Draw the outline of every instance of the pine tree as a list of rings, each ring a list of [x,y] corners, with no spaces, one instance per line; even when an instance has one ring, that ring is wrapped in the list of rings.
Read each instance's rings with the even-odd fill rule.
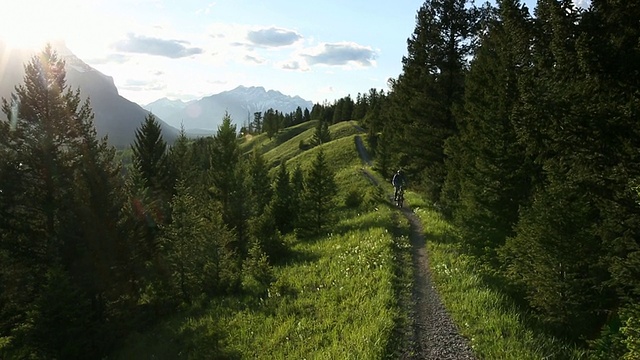
[[[241,161],[239,144],[236,135],[236,126],[231,124],[231,117],[227,113],[210,144],[210,163],[209,176],[212,186],[210,190],[214,200],[220,203],[224,223],[236,233],[236,242],[232,245],[239,254],[246,254],[248,243],[248,223],[251,207],[250,200],[247,196],[249,185],[249,169],[246,162]]]
[[[298,106],[295,111],[295,114],[294,119],[292,123],[292,125],[294,125],[302,123],[304,120],[303,112],[301,108],[301,107]]]
[[[249,189],[253,204],[253,209],[252,214],[255,215],[262,213],[271,200],[273,193],[271,185],[271,180],[269,177],[267,165],[262,155],[254,147],[250,162],[250,172]]]
[[[318,121],[311,142],[316,146],[320,145],[327,142],[331,141],[331,134],[329,128],[328,122],[324,121]]]
[[[463,232],[462,239],[478,253],[489,256],[488,260],[495,261],[497,251],[507,237],[513,236],[513,228],[518,221],[518,209],[528,201],[531,190],[530,176],[534,171],[531,159],[526,156],[524,147],[518,141],[515,127],[512,122],[512,114],[520,99],[518,88],[519,70],[528,65],[529,51],[532,35],[532,23],[526,7],[520,7],[517,0],[499,1],[498,17],[490,22],[477,51],[466,80],[464,112],[458,123],[459,133],[449,138],[444,146],[447,157],[447,177],[443,192],[443,202],[452,213]]]
[[[264,113],[263,126],[263,131],[266,132],[269,139],[273,138],[278,132],[280,128],[279,123],[279,114],[271,108]]]
[[[295,228],[299,228],[302,222],[303,215],[301,214],[305,211],[303,207],[303,198],[305,189],[304,173],[299,165],[294,170],[291,175],[291,204],[292,222]]]
[[[397,80],[392,82],[393,100],[393,125],[389,128],[392,132],[387,134],[395,152],[400,155],[399,164],[411,176],[420,175],[421,182],[425,185],[428,197],[438,202],[446,173],[444,165],[446,156],[443,151],[445,140],[456,133],[457,111],[461,106],[464,93],[464,80],[468,60],[472,54],[475,41],[475,27],[478,21],[479,11],[465,0],[427,0],[418,11],[416,28],[408,42],[408,54],[403,59],[403,72]]]
[[[337,194],[337,186],[334,178],[334,174],[328,164],[322,149],[320,149],[317,154],[308,173],[305,178],[305,189],[303,195],[303,207],[304,211],[300,214],[303,218],[300,234],[303,236],[315,236],[320,234],[327,229],[328,225],[333,223],[334,219],[332,215],[335,207],[335,198]]]
[[[162,130],[154,115],[150,113],[146,116],[143,124],[136,131],[134,143],[132,146],[134,167],[135,165],[144,180],[144,186],[148,188],[159,197],[160,201],[168,201],[173,190],[174,183],[174,179],[171,178],[170,167],[167,150],[167,145],[162,136]]]
[[[310,119],[315,120],[319,120],[323,118],[324,107],[320,104],[319,103],[315,103],[312,108],[311,112],[310,113]]]
[[[183,126],[181,128],[178,137],[173,145],[170,149],[168,155],[169,161],[171,168],[171,172],[176,181],[191,179],[195,174],[195,170],[192,157],[193,157],[189,139],[187,137]]]
[[[282,234],[286,234],[292,231],[295,223],[295,214],[293,210],[293,204],[294,196],[292,187],[290,181],[290,175],[286,167],[286,163],[284,160],[278,169],[275,180],[274,189],[274,196],[271,205],[274,218],[275,226]]]
[[[164,229],[161,241],[162,253],[169,268],[170,278],[169,287],[166,291],[169,296],[173,295],[187,303],[203,294],[210,295],[226,291],[231,288],[235,287],[239,278],[231,274],[238,274],[236,255],[228,247],[233,239],[232,233],[227,230],[223,223],[219,213],[212,203],[190,194],[185,182],[181,181],[177,187],[177,193],[172,202],[173,222]]]
[[[637,85],[640,78],[637,65],[640,58],[640,45],[637,41],[640,33],[637,22],[640,17],[640,6],[634,2],[593,0],[588,12],[582,14],[583,32],[577,41],[576,47],[581,69],[587,73],[580,94],[584,100],[578,105],[592,129],[588,136],[591,153],[585,151],[580,154],[581,162],[590,165],[591,173],[588,177],[591,193],[595,197],[601,220],[596,233],[601,237],[606,254],[600,254],[600,261],[607,266],[611,279],[606,285],[611,285],[616,292],[617,298],[608,310],[611,315],[607,325],[615,337],[617,330],[616,318],[624,325],[622,342],[616,345],[625,350],[617,353],[607,348],[601,349],[605,356],[629,359],[638,357],[639,349],[638,300],[640,296],[640,241],[640,204],[637,199],[637,180],[640,176],[637,165],[640,161],[637,149],[640,145],[640,130],[636,115],[640,105],[640,96],[637,91]],[[605,343],[612,340],[605,338]]]
[[[574,328],[573,337],[594,337],[596,329],[606,317],[606,308],[612,305],[612,293],[607,287],[608,277],[601,258],[605,249],[598,230],[600,221],[599,196],[606,189],[600,188],[603,153],[602,146],[608,142],[602,134],[607,132],[594,112],[588,111],[589,105],[585,103],[585,82],[589,77],[580,69],[576,41],[580,34],[579,15],[569,1],[540,0],[536,9],[537,32],[532,54],[532,66],[523,72],[519,87],[522,103],[516,111],[518,137],[526,147],[527,152],[542,170],[534,179],[533,201],[531,206],[522,209],[515,236],[507,241],[504,251],[509,274],[524,290],[531,305],[542,320],[560,331],[570,323]]]
[[[121,206],[118,183],[119,168],[113,162],[114,152],[104,141],[98,141],[93,126],[93,114],[88,101],[82,102],[79,90],[73,91],[66,84],[65,64],[48,45],[25,66],[24,85],[17,86],[10,101],[3,100],[3,109],[9,121],[0,121],[0,152],[3,156],[0,165],[0,254],[4,261],[0,269],[0,279],[4,286],[0,296],[0,305],[12,304],[8,307],[2,306],[2,333],[14,332],[15,350],[27,357],[102,357],[116,334],[106,331],[108,318],[116,328],[120,319],[115,314],[126,315],[116,300],[128,295],[121,292],[122,276],[120,265],[126,261],[128,253],[120,252],[127,240],[119,237],[117,214]],[[59,313],[67,314],[66,323],[60,323]],[[64,297],[56,293],[55,286],[63,287]],[[89,323],[93,332],[79,331]],[[38,341],[43,338],[57,339],[53,341]],[[70,344],[84,344],[77,348]]]
[[[213,187],[214,198],[222,204],[223,209],[230,208],[232,193],[236,190],[239,179],[235,176],[240,162],[240,151],[236,137],[236,126],[232,125],[230,115],[226,114],[223,119],[223,121],[212,141],[210,151],[210,175],[214,188]],[[224,216],[226,223],[231,223],[232,220],[229,213]]]
[[[311,120],[311,116],[310,112],[308,108],[305,108],[305,109],[303,113],[303,122],[306,122]]]

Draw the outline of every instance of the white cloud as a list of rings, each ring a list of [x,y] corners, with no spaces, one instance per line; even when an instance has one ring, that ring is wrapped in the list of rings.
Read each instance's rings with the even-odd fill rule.
[[[377,53],[370,47],[361,45],[351,42],[341,42],[337,43],[323,43],[313,48],[307,49],[300,54],[306,60],[308,64],[313,65],[320,64],[332,66],[342,66],[351,64],[363,67],[370,67],[375,65],[375,60]]]
[[[127,39],[119,41],[114,44],[115,49],[119,51],[131,53],[140,53],[152,55],[162,56],[174,59],[179,58],[186,57],[203,53],[203,49],[196,47],[187,47],[190,43],[183,40],[168,40],[159,38],[142,36],[131,33],[127,35]]]
[[[196,14],[200,15],[201,14],[207,15],[211,13],[211,11],[216,5],[216,3],[214,2],[210,2],[206,7],[196,10]]]
[[[296,60],[289,60],[291,61],[286,61],[279,64],[279,68],[286,70],[294,70],[305,71],[309,68],[305,66],[300,62]]]
[[[255,64],[262,64],[266,62],[266,59],[265,59],[261,57],[248,54],[244,56],[244,60],[247,62]]]
[[[268,28],[264,28],[248,31],[247,38],[251,43],[258,46],[271,47],[278,47],[291,45],[303,38],[297,31],[273,27]]]

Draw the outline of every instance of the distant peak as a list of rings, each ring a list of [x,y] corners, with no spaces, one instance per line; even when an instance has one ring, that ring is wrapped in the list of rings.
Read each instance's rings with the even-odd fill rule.
[[[265,88],[261,86],[251,86],[247,87],[242,85],[239,85],[239,86],[232,90],[231,91],[231,92],[240,91],[254,91],[256,90],[266,92]]]

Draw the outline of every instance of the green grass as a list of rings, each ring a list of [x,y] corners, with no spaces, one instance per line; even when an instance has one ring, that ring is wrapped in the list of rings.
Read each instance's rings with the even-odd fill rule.
[[[288,266],[277,269],[278,281],[270,292],[270,296],[257,304],[237,311],[218,312],[221,322],[227,324],[230,350],[252,358],[353,358],[383,358],[393,331],[397,310],[394,306],[392,249],[393,239],[384,226],[391,224],[389,211],[379,210],[346,218],[337,225],[347,230],[340,234],[330,234],[318,241],[297,243],[293,250],[303,255]]]
[[[265,152],[264,156],[270,167],[274,167],[280,164],[283,160],[287,161],[299,155],[304,154],[312,150],[316,149],[316,147],[309,149],[315,129],[315,124],[314,126],[302,132],[298,133],[282,143],[276,148]],[[322,145],[326,148],[330,148],[338,144],[335,140],[341,140],[354,134],[359,133],[350,122],[340,122],[329,127],[332,137],[332,141]],[[305,143],[307,148],[303,149],[300,149],[300,144],[301,140]],[[330,147],[326,145],[331,144]],[[341,148],[340,151],[344,149],[345,148]]]
[[[415,206],[414,211],[424,226],[432,274],[438,290],[446,307],[463,335],[469,339],[475,354],[482,359],[584,359],[584,354],[571,346],[533,329],[527,319],[526,314],[522,314],[508,296],[491,286],[484,280],[485,268],[474,258],[466,254],[461,250],[455,229],[436,212],[428,207],[415,194],[406,201]]]
[[[314,129],[317,123],[317,120],[312,120],[282,130],[271,139],[264,133],[257,135],[246,136],[240,146],[243,153],[250,153],[256,147],[260,152],[265,153],[279,146],[294,137],[310,129]]]
[[[275,267],[276,281],[262,300],[241,296],[218,297],[198,308],[182,312],[143,333],[130,337],[114,358],[154,358],[159,359],[262,358],[277,359],[300,358],[343,359],[396,358],[410,348],[410,320],[406,311],[411,302],[412,271],[407,221],[387,202],[393,191],[389,180],[373,173],[381,187],[374,187],[362,174],[362,164],[356,152],[353,125],[347,122],[331,126],[334,141],[303,151],[298,148],[300,140],[309,142],[314,130],[312,126],[281,134],[280,140],[255,139],[255,145],[270,150],[265,156],[272,166],[287,158],[289,170],[298,165],[307,170],[318,151],[322,150],[336,174],[338,193],[337,222],[330,233],[317,239],[304,241],[288,238],[293,254],[286,264]],[[464,253],[456,229],[446,221],[417,193],[409,188],[405,195],[406,202],[423,223],[433,279],[447,309],[479,359],[581,359],[586,357],[582,352],[536,329],[511,299],[494,284],[489,284],[486,267],[475,258]]]
[[[443,302],[463,336],[468,339],[476,356],[480,359],[585,359],[586,355],[584,351],[546,334],[540,329],[535,327],[528,318],[505,293],[499,290],[499,285],[489,284],[486,279],[491,278],[486,267],[475,258],[464,253],[461,247],[459,235],[454,227],[447,221],[418,193],[409,188],[405,194],[405,204],[411,207],[420,220],[424,229],[432,276]],[[388,180],[374,172],[374,176],[381,185],[386,198],[392,197],[393,188]]]
[[[407,236],[408,223],[399,221],[397,212],[383,200],[381,190],[364,177],[355,145],[353,125],[347,123],[335,124],[331,131],[340,137],[331,142],[291,156],[289,168],[299,165],[307,169],[321,148],[336,173],[338,187],[337,222],[330,233],[313,240],[296,240],[292,235],[287,238],[292,247],[292,255],[285,264],[276,266],[274,270],[277,279],[262,300],[240,295],[215,298],[201,307],[184,311],[142,333],[131,336],[113,357],[117,359],[140,358],[170,359],[253,358],[278,359],[367,359],[394,358],[408,343],[408,315],[401,305],[411,301],[411,259]],[[286,152],[288,142],[297,143],[296,137],[310,136],[307,130],[290,138],[272,151]]]

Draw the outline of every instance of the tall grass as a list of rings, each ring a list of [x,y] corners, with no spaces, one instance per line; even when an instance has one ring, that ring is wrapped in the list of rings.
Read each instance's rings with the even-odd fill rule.
[[[442,218],[436,211],[427,207],[415,207],[414,211],[423,224],[426,238],[432,276],[445,305],[463,335],[468,338],[475,354],[482,359],[581,359],[585,357],[584,353],[569,344],[564,343],[546,334],[539,328],[534,327],[528,318],[500,288],[486,281],[486,269],[477,259],[466,254],[461,249],[458,235],[453,226]],[[409,196],[409,204],[426,206],[418,196],[414,194]]]
[[[342,221],[338,225],[347,231],[340,234],[328,234],[324,238],[310,242],[299,242],[293,250],[301,255],[287,266],[276,269],[278,280],[272,287],[267,298],[238,310],[228,311],[216,304],[212,312],[216,314],[220,322],[227,325],[230,350],[252,358],[381,358],[385,353],[393,329],[397,311],[393,289],[392,237],[383,226],[389,223],[389,211],[381,210],[353,216]]]

